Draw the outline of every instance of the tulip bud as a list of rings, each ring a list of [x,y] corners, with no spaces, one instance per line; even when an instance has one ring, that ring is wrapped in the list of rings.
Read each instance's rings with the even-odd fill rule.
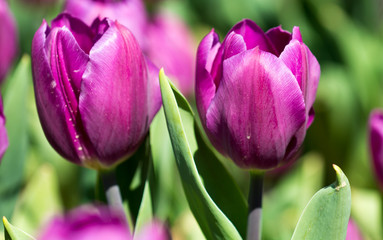
[[[271,169],[280,166],[293,158],[303,142],[307,130],[314,118],[313,106],[320,74],[320,67],[316,59],[304,43],[298,27],[294,27],[292,34],[278,27],[270,29],[266,34],[252,20],[243,20],[234,26],[229,32],[221,44],[217,34],[212,30],[201,42],[197,51],[196,91],[196,103],[203,127],[212,143],[221,153],[230,157],[238,165],[243,168]]]
[[[355,222],[351,219],[350,219],[348,224],[347,231],[346,239],[344,240],[363,240],[363,238],[358,228],[358,227]]]
[[[76,240],[103,240],[107,239],[118,240],[126,240],[133,239],[132,235],[129,231],[127,223],[121,217],[121,215],[104,206],[83,206],[71,211],[70,213],[63,217],[56,217],[49,223],[43,231],[39,239],[40,240],[65,240],[69,239]],[[166,240],[170,238],[164,226],[160,222],[154,221],[148,225],[144,226],[134,238],[137,240]]]
[[[147,21],[147,16],[145,7],[142,0],[80,0],[67,0],[65,7],[65,11],[75,17],[79,18],[83,21],[88,25],[92,24],[92,23],[97,17],[102,19],[106,17],[117,21],[128,28],[133,34],[143,48],[144,32],[146,27]]]
[[[4,79],[7,73],[10,68],[15,57],[16,57],[17,51],[18,42],[16,30],[16,26],[12,15],[5,0],[0,0],[0,59],[0,83]]]
[[[69,239],[82,240],[86,240],[90,239],[95,240],[106,240],[104,239],[123,240],[132,239],[131,235],[127,227],[127,224],[119,215],[105,207],[84,206],[72,211],[64,217],[57,217],[50,221],[38,239],[41,240],[65,240]]]
[[[74,18],[67,14],[62,14],[53,20],[50,28],[44,20],[34,37],[32,47],[32,66],[35,92],[37,107],[41,123],[46,136],[53,147],[64,157],[77,164],[97,169],[111,167],[133,153],[147,134],[151,120],[159,109],[161,102],[158,79],[158,70],[150,63],[146,62],[138,44],[129,30],[117,22],[107,19],[95,21],[91,28],[78,19]]]
[[[3,105],[1,99],[0,100],[0,162],[5,152],[8,147],[8,141],[7,132],[5,126],[5,117],[3,111]]]
[[[370,149],[372,157],[372,162],[373,168],[379,184],[383,191],[383,111],[377,109],[372,111],[369,118],[369,141]]]
[[[146,31],[146,41],[145,43],[146,49],[145,53],[153,62],[156,66],[164,68],[170,77],[184,95],[189,95],[193,93],[194,84],[195,46],[193,36],[185,23],[180,18],[173,14],[164,11],[156,15]]]

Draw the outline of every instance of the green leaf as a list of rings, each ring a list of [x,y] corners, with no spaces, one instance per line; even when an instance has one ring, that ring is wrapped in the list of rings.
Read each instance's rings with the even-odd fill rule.
[[[45,223],[54,216],[60,214],[62,211],[62,205],[60,197],[59,186],[56,173],[51,165],[46,164],[38,168],[28,182],[19,199],[18,199],[12,219],[12,223],[18,226],[22,226],[24,230],[32,234],[36,233],[35,231],[39,229],[43,223]]]
[[[9,140],[9,146],[1,162],[0,169],[0,196],[2,196],[0,207],[0,215],[10,218],[17,198],[17,194],[22,186],[25,162],[27,156],[28,144],[28,125],[27,121],[28,117],[27,104],[29,99],[28,96],[32,81],[30,61],[29,56],[23,56],[14,73],[8,80],[4,95],[4,113],[6,117],[6,127]]]
[[[140,207],[135,227],[135,233],[139,232],[145,224],[149,223],[153,217],[152,201],[151,197],[150,186],[149,180],[147,179],[144,190]]]
[[[345,239],[346,237],[347,228],[351,209],[351,193],[349,181],[345,175],[339,167],[333,164],[338,180],[331,185],[322,189],[315,194],[304,210],[299,220],[293,235],[292,240],[297,240],[308,239],[312,240],[321,239]]]
[[[161,69],[159,75],[162,98],[169,134],[172,142],[173,149],[176,159],[177,166],[182,180],[184,191],[191,209],[204,234],[207,239],[241,239],[241,237],[234,226],[213,201],[204,187],[200,178],[196,167],[194,161],[182,123],[176,100],[171,88],[168,78],[165,75],[163,69]]]
[[[6,218],[7,217],[3,217],[4,231],[5,240],[34,240],[36,239],[26,233],[22,230],[10,224]]]
[[[205,143],[197,126],[195,124],[195,134],[198,146],[198,150],[194,154],[195,163],[198,169],[199,173],[203,180],[204,185],[211,197],[223,212],[233,223],[243,238],[246,238],[246,232],[248,213],[248,208],[246,200],[233,178],[224,166]],[[218,187],[223,186],[225,187]]]

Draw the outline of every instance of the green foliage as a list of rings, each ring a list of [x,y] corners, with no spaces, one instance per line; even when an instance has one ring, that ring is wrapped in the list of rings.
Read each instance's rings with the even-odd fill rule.
[[[294,232],[292,240],[299,240],[306,239],[310,240],[323,239],[345,239],[346,237],[347,228],[351,209],[351,191],[349,182],[347,178],[339,167],[333,164],[338,180],[331,185],[322,189],[315,194],[306,207],[301,216]]]
[[[241,239],[240,235],[230,221],[214,203],[206,191],[198,174],[186,136],[181,120],[176,100],[167,78],[162,69],[160,72],[160,81],[161,91],[164,109],[168,127],[169,134],[172,141],[173,150],[175,155],[178,168],[182,181],[184,190],[190,207],[203,232],[207,239]]]
[[[5,234],[4,233],[5,239],[6,240],[35,240],[33,237],[26,233],[22,230],[10,224],[6,218],[7,217],[3,217],[4,230]]]
[[[28,147],[28,120],[27,113],[28,96],[31,86],[32,78],[30,70],[31,65],[29,56],[24,56],[21,60],[12,76],[8,80],[4,95],[4,113],[6,117],[6,126],[9,142],[9,146],[1,162],[0,173],[0,194],[1,198],[0,211],[0,215],[10,218],[15,205],[18,194],[23,184],[23,178],[25,163],[27,157]]]

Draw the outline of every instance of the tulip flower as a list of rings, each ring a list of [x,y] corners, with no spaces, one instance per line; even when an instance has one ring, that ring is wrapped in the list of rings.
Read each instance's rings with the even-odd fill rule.
[[[316,59],[302,40],[299,28],[294,26],[292,34],[279,27],[273,28],[265,33],[252,20],[243,20],[234,26],[229,32],[221,44],[218,35],[212,30],[201,42],[197,50],[196,93],[197,108],[204,128],[212,144],[223,154],[230,157],[239,167],[250,169],[271,169],[282,165],[292,159],[302,144],[307,130],[314,118],[313,106],[320,74],[320,67]]]
[[[103,169],[112,167],[135,151],[146,135],[151,121],[161,105],[161,100],[158,79],[158,71],[151,63],[146,61],[137,42],[129,30],[115,21],[107,19],[95,21],[91,28],[80,20],[67,14],[62,14],[52,21],[51,27],[44,21],[34,36],[32,47],[32,65],[34,85],[38,112],[43,129],[47,138],[53,147],[64,157],[77,164],[96,169]]]
[[[344,240],[363,240],[363,238],[357,226],[354,221],[350,219],[348,224],[347,231],[346,239]]]
[[[93,206],[83,206],[71,211],[70,213],[63,217],[57,217],[50,221],[43,231],[41,235],[38,239],[41,240],[65,240],[69,239],[74,240],[103,240],[107,239],[116,240],[126,240],[133,239],[133,237],[129,230],[126,222],[118,214],[106,207],[100,206],[97,207]],[[134,238],[137,240],[144,240],[148,239],[155,240],[163,240],[170,239],[167,232],[163,225],[155,221],[148,225],[144,226]]]
[[[383,111],[377,109],[372,111],[369,118],[369,141],[370,149],[372,157],[372,162],[373,168],[379,184],[383,191]]]
[[[184,95],[189,95],[193,93],[194,84],[195,46],[193,36],[185,23],[180,18],[175,15],[165,11],[163,11],[156,15],[146,31],[146,54],[156,66],[164,68],[169,76]]]
[[[8,147],[8,141],[7,132],[5,126],[5,117],[3,111],[3,105],[1,99],[0,100],[0,162],[5,152]]]
[[[113,20],[116,20],[123,25],[124,25],[130,30],[143,48],[144,34],[147,22],[147,16],[145,7],[142,0],[80,0],[67,0],[65,7],[65,11],[75,17],[79,18],[89,25],[93,22],[95,18],[103,18],[107,17]]]
[[[0,0],[0,59],[0,82],[3,81],[7,73],[11,66],[13,61],[16,56],[17,52],[18,41],[17,37],[16,26],[12,15],[5,0]]]

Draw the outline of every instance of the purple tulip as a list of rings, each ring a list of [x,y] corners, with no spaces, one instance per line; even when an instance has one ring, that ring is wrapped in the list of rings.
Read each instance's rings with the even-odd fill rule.
[[[195,43],[192,35],[186,24],[177,16],[168,12],[161,12],[155,16],[153,21],[149,26],[146,33],[146,53],[156,66],[164,68],[169,76],[174,82],[183,94],[188,95],[192,94],[194,89],[195,50]]]
[[[47,225],[38,239],[41,240],[65,240],[69,239],[74,240],[103,240],[107,239],[114,240],[126,240],[133,239],[132,235],[129,230],[127,224],[121,216],[121,215],[110,210],[109,208],[101,206],[96,207],[92,206],[84,206],[73,210],[70,213],[63,217],[56,217]],[[170,239],[165,227],[160,223],[154,220],[151,224],[144,226],[142,230],[133,238],[136,240],[165,240]]]
[[[350,219],[348,224],[347,231],[346,239],[344,240],[363,240],[363,238],[357,226],[354,221]]]
[[[0,100],[0,162],[5,152],[8,147],[8,141],[7,132],[5,126],[5,117],[3,111],[3,105],[1,99]]]
[[[127,224],[119,215],[111,211],[105,207],[99,207],[85,206],[74,210],[64,217],[57,217],[52,220],[43,231],[41,235],[38,239],[41,240],[65,240],[69,239],[74,240],[103,240],[107,239],[116,240],[125,240],[132,239],[131,235],[128,229]]]
[[[378,182],[383,191],[383,111],[376,109],[370,114],[369,121],[369,140],[372,159],[373,168],[375,172]]]
[[[39,117],[46,136],[53,147],[64,157],[77,164],[97,169],[111,167],[134,152],[147,134],[151,120],[159,109],[161,104],[161,99],[158,80],[158,70],[150,63],[146,62],[138,44],[129,30],[117,22],[107,19],[95,21],[91,28],[79,20],[67,14],[62,14],[52,21],[52,28],[44,20],[34,37],[32,47],[32,65],[35,93]]]
[[[314,118],[313,106],[320,74],[320,67],[316,59],[304,43],[298,27],[294,27],[292,34],[278,27],[270,29],[266,34],[252,20],[243,20],[232,28],[221,44],[218,35],[212,30],[201,42],[197,51],[196,96],[197,106],[202,123],[212,144],[223,154],[228,156],[243,168],[271,169],[281,165],[293,158],[303,142],[307,130]]]
[[[107,17],[113,20],[116,20],[120,23],[126,26],[134,35],[137,40],[143,48],[144,35],[147,22],[147,16],[145,7],[142,0],[72,0],[67,0],[65,8],[65,11],[75,17],[79,18],[89,25],[93,22],[95,18],[103,18]]]
[[[2,82],[11,66],[14,59],[16,57],[17,51],[18,42],[16,30],[16,26],[12,15],[5,0],[0,0],[0,59],[0,82]]]

